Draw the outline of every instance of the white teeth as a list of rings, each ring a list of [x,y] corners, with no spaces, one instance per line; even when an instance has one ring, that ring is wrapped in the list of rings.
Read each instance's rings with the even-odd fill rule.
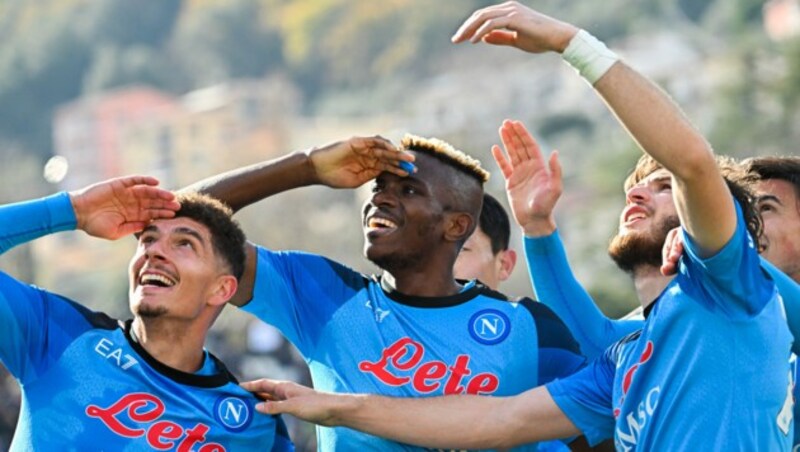
[[[368,225],[371,228],[376,228],[383,227],[392,228],[396,228],[397,226],[395,223],[389,220],[377,217],[369,218]]]
[[[149,274],[142,275],[140,279],[140,284],[144,285],[156,283],[160,284],[164,286],[169,287],[174,286],[175,282],[164,276],[156,274],[148,273]]]
[[[637,214],[633,214],[628,217],[628,221],[631,221],[645,218],[646,216],[642,213],[635,213]]]

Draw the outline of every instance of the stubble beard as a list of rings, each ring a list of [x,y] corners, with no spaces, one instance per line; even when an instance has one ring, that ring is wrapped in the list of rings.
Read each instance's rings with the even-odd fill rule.
[[[140,305],[134,310],[134,314],[142,318],[151,319],[155,319],[163,316],[168,313],[167,307],[159,306]]]
[[[621,270],[632,275],[639,267],[652,266],[657,268],[662,265],[662,251],[668,232],[681,225],[677,215],[672,215],[660,221],[653,230],[644,232],[634,231],[624,235],[617,234],[611,241],[608,248],[608,254]]]

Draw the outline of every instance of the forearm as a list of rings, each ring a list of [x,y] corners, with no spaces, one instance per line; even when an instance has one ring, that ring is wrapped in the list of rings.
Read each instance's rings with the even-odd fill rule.
[[[341,425],[400,442],[432,448],[465,449],[507,448],[517,445],[570,436],[579,433],[575,427],[558,408],[543,386],[514,397],[493,397],[466,395],[437,397],[421,399],[401,399],[370,395],[362,396],[332,396],[344,398],[332,421],[335,425]]]
[[[76,228],[76,218],[68,193],[60,193],[46,198],[0,206],[0,254],[4,253],[15,246],[55,232],[70,230]]]
[[[701,256],[710,256],[720,250],[736,230],[736,217],[730,193],[720,173],[710,145],[663,90],[624,63],[618,61],[593,85],[632,137],[642,149],[672,174],[674,182],[672,191],[681,224],[700,245]]]
[[[599,309],[589,294],[575,277],[569,265],[565,251],[557,231],[550,235],[535,238],[525,237],[524,241],[526,260],[535,294],[539,300],[549,306],[565,323],[581,346],[581,350],[587,358],[593,359],[605,350],[613,342],[641,327],[641,321],[626,321],[609,319]]]
[[[227,172],[202,180],[183,189],[185,191],[196,191],[207,194],[224,202],[236,211],[258,201],[278,193],[292,189],[313,184],[317,182],[314,170],[307,153],[301,152],[295,152],[274,160],[259,163]]]
[[[716,166],[710,145],[686,117],[681,110],[662,89],[623,62],[618,62],[593,86],[640,147],[679,179],[689,179],[703,176],[710,169],[715,170]]]

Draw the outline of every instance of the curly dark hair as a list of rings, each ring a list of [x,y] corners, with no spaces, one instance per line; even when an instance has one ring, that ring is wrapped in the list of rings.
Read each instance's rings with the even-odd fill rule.
[[[232,274],[239,280],[244,272],[245,258],[245,249],[246,237],[238,223],[232,219],[232,210],[222,202],[210,196],[194,192],[183,192],[176,195],[177,200],[182,206],[176,213],[176,217],[185,217],[193,220],[203,225],[209,229],[214,251],[219,256],[227,263]]]

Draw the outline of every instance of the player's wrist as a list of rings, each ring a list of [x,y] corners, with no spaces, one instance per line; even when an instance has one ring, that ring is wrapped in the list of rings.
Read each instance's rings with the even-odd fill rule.
[[[528,222],[524,225],[522,225],[522,231],[525,237],[534,238],[548,236],[554,233],[557,228],[555,221],[551,216],[545,219],[540,219]]]
[[[366,401],[366,396],[355,394],[335,394],[331,393],[326,395],[328,402],[329,409],[327,414],[321,422],[322,425],[331,426],[351,426],[357,422],[357,416],[363,412],[363,408]]]
[[[80,192],[73,191],[67,193],[75,216],[76,222],[76,230],[83,230],[85,225],[85,220],[87,215],[85,211],[85,202]]]
[[[584,30],[579,30],[571,39],[562,54],[562,59],[571,66],[586,80],[593,85],[604,75],[619,61],[619,56],[608,48],[603,42]]]

